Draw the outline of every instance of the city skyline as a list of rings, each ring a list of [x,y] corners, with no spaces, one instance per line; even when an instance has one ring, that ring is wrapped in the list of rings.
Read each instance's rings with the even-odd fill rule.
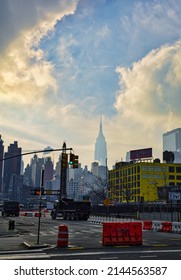
[[[107,155],[109,169],[113,166],[115,162],[125,158],[127,151],[143,148],[152,147],[154,158],[162,158],[162,134],[180,126],[181,76],[181,40],[180,36],[181,24],[180,14],[181,2],[177,0],[154,1],[150,0],[111,1],[105,0],[56,0],[52,2],[45,0],[1,0],[0,5],[0,77],[1,81],[0,86],[1,124],[0,129],[5,151],[10,143],[16,140],[23,151],[41,150],[48,146],[55,149],[61,148],[64,141],[79,155],[79,161],[84,165],[90,166],[94,159],[94,148],[100,114],[104,121],[104,132],[107,144]],[[29,160],[27,156],[25,160],[25,166]],[[58,158],[59,153],[54,156]]]

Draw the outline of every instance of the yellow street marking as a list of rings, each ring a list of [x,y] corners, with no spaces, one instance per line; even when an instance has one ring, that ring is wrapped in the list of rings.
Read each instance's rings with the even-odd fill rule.
[[[168,246],[168,244],[155,244],[152,246]]]

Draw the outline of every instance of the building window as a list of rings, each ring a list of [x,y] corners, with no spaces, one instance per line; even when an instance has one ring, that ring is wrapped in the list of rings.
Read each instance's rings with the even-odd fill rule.
[[[161,179],[161,174],[156,174],[155,177],[157,179]]]
[[[147,171],[147,166],[143,165],[142,167],[142,171]]]
[[[181,167],[176,167],[176,173],[181,173]]]
[[[161,172],[161,167],[159,166],[155,166],[155,171],[157,172]]]
[[[175,176],[171,175],[169,175],[169,179],[172,180],[176,179],[175,178]]]
[[[174,173],[174,167],[173,166],[169,166],[169,171],[170,173]]]
[[[149,166],[149,171],[153,171],[153,166]]]
[[[176,176],[177,181],[178,180],[181,180],[181,176]]]

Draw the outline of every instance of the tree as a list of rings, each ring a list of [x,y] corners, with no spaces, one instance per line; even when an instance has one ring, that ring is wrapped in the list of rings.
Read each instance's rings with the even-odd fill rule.
[[[108,186],[107,179],[103,179],[94,175],[93,174],[93,179],[87,187],[89,188],[88,195],[89,193],[89,198],[93,205],[95,205],[102,204],[106,197],[107,199],[108,195]]]

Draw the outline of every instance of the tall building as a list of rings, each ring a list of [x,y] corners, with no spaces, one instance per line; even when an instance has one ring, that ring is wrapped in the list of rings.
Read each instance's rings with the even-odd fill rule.
[[[50,185],[52,180],[53,180],[53,175],[54,171],[53,167],[53,163],[51,159],[51,157],[47,157],[45,158],[44,169],[44,186],[47,188],[49,188]]]
[[[172,130],[163,134],[163,151],[170,151],[174,153],[175,157],[174,163],[181,163],[181,128],[177,128],[177,129]]]
[[[4,158],[5,158],[4,163],[3,182],[3,192],[6,198],[8,198],[9,197],[10,185],[12,185],[12,178],[14,178],[14,175],[20,176],[21,172],[21,151],[22,149],[18,147],[18,142],[16,141],[14,141],[14,143],[9,145],[8,147],[8,151],[5,153]],[[11,188],[12,190],[12,187]]]
[[[94,155],[94,161],[98,161],[100,165],[106,166],[107,152],[107,142],[106,144],[105,138],[103,134],[102,125],[102,119],[101,117],[100,122],[99,133],[97,139],[96,139]]]
[[[41,184],[41,174],[44,164],[44,158],[37,158],[39,157],[35,154],[32,160],[31,159],[32,171],[32,178],[33,186],[37,188],[39,188]]]
[[[0,159],[2,159],[4,155],[4,149],[3,140],[1,138],[1,134],[0,136]],[[0,193],[2,193],[2,177],[3,165],[3,161],[0,161]]]

